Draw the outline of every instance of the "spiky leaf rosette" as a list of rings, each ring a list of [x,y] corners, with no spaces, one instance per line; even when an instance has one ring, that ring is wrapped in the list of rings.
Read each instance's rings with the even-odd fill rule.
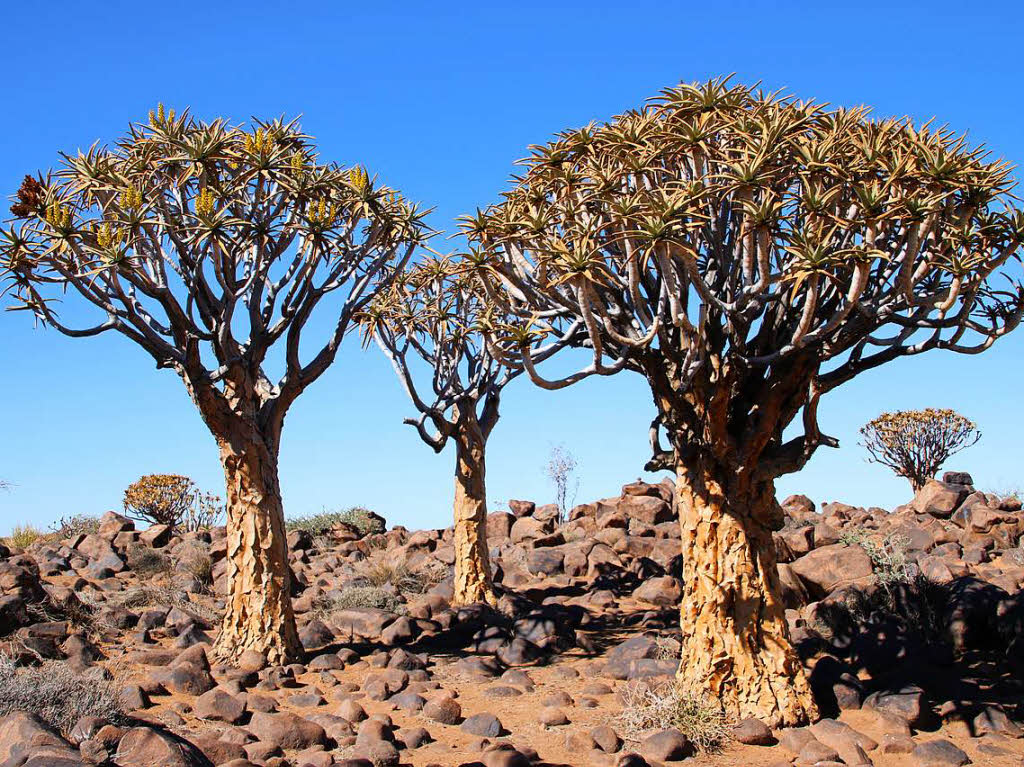
[[[818,397],[861,372],[898,357],[938,349],[977,353],[1017,326],[1024,311],[1020,264],[1024,214],[1013,206],[1011,169],[947,128],[916,126],[908,119],[871,119],[867,108],[839,109],[719,81],[673,87],[647,105],[602,124],[560,134],[522,161],[525,171],[499,203],[462,220],[472,247],[467,255],[495,307],[519,320],[494,333],[494,344],[542,386],[555,389],[591,375],[632,368],[649,378],[662,425],[682,444],[742,453],[745,466],[776,474],[800,468],[818,444],[834,442],[818,432],[814,412]],[[593,362],[568,378],[548,379],[538,371],[531,351],[571,322],[583,322]],[[784,445],[781,432],[805,405],[805,435]],[[673,461],[655,442],[655,467]]]

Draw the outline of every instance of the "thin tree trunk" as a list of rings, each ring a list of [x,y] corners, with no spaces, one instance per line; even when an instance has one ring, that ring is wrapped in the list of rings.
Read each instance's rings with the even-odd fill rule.
[[[682,638],[681,661],[677,676],[682,684],[707,693],[735,718],[757,717],[770,726],[795,726],[816,719],[818,714],[805,673],[789,638],[780,591],[775,551],[771,535],[777,510],[773,482],[762,482],[751,488],[735,488],[734,472],[703,458],[677,470],[676,500],[680,518],[685,582],[680,621]]]
[[[276,450],[269,448],[265,441],[241,438],[229,439],[219,438],[219,443],[227,490],[227,553],[229,588],[226,612],[215,649],[218,658],[229,661],[237,660],[245,650],[254,650],[264,654],[271,665],[283,665],[299,659],[302,649],[298,636],[291,602],[290,579],[282,502],[278,479]]]
[[[454,512],[455,568],[453,605],[464,605],[484,601],[493,606],[496,602],[491,575],[487,539],[487,514],[485,480],[485,442],[475,415],[470,412],[460,420],[455,441],[457,446],[455,480]]]

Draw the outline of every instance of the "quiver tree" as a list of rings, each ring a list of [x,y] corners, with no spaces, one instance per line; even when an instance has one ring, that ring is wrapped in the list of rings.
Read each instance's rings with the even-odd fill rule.
[[[352,321],[395,267],[401,265],[426,234],[420,212],[390,189],[376,184],[362,168],[347,169],[319,162],[314,146],[294,122],[258,122],[251,128],[166,113],[162,108],[111,148],[94,146],[87,152],[64,156],[60,169],[38,178],[26,177],[11,209],[17,222],[4,233],[2,254],[7,291],[41,322],[75,338],[116,330],[138,344],[162,367],[176,371],[217,442],[226,479],[229,591],[226,613],[216,649],[227,660],[250,648],[265,653],[271,663],[287,662],[300,651],[289,595],[289,575],[277,463],[283,419],[298,395],[329,368]],[[56,299],[68,293],[96,310],[92,324],[71,324],[80,313],[59,313]],[[313,325],[322,330],[322,339],[306,337]]]
[[[391,362],[402,385],[420,416],[404,421],[416,428],[422,440],[439,453],[450,440],[455,443],[456,453],[454,508],[455,564],[453,604],[462,605],[478,602],[496,603],[488,557],[486,485],[486,444],[499,418],[501,392],[523,369],[502,364],[488,347],[480,331],[494,323],[493,309],[480,299],[479,284],[465,269],[456,269],[449,258],[428,258],[403,271],[392,283],[390,291],[380,293],[363,318],[368,340],[371,336]],[[538,353],[547,357],[569,339],[563,338]]]
[[[804,466],[818,446],[838,444],[817,427],[818,398],[860,373],[902,356],[938,349],[978,353],[1019,324],[1024,306],[1019,274],[1024,215],[1011,207],[1009,169],[945,129],[915,126],[908,120],[871,120],[866,109],[833,109],[718,81],[669,89],[649,105],[604,124],[564,133],[523,160],[526,170],[500,203],[463,220],[473,246],[468,255],[492,303],[521,321],[494,335],[494,346],[521,361],[534,383],[553,390],[592,375],[631,369],[647,378],[656,406],[649,470],[674,469],[684,557],[681,679],[710,691],[732,715],[759,717],[771,724],[797,724],[815,715],[815,704],[787,631],[771,534],[783,521],[774,493],[774,479]],[[531,352],[545,335],[582,320],[592,358],[585,368],[562,378],[542,375]],[[798,418],[803,432],[786,440],[783,432]]]
[[[980,439],[981,434],[972,421],[951,409],[928,409],[918,411],[900,411],[882,414],[860,429],[864,446],[870,454],[872,461],[889,467],[899,476],[909,479],[915,494],[930,479],[934,477],[943,464],[953,455],[974,444]]]

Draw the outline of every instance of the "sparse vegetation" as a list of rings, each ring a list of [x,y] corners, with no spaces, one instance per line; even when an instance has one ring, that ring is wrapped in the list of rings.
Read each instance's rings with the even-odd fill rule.
[[[862,531],[844,531],[839,538],[839,542],[848,545],[860,545],[871,559],[874,576],[877,583],[889,593],[896,584],[909,584],[914,577],[914,570],[907,558],[910,541],[907,537],[899,534],[889,534],[877,540]]]
[[[386,589],[378,586],[350,586],[342,591],[340,595],[321,598],[314,603],[313,613],[325,618],[334,612],[346,609],[363,607],[380,609],[401,614],[406,612],[406,606],[397,595]]]
[[[18,711],[30,712],[67,736],[82,716],[98,716],[112,723],[125,722],[125,714],[119,701],[117,685],[92,673],[87,676],[78,674],[65,662],[51,661],[37,667],[18,668],[8,657],[0,654],[0,717]]]
[[[204,621],[211,622],[218,620],[219,616],[215,611],[199,602],[191,600],[187,591],[170,585],[147,583],[115,594],[109,598],[114,601],[129,609],[152,607],[175,607]]]
[[[152,576],[169,571],[172,565],[168,557],[156,550],[147,546],[135,544],[129,547],[126,553],[127,566],[141,576]]]
[[[677,680],[655,683],[639,680],[627,684],[622,691],[623,710],[617,718],[618,730],[626,740],[639,741],[652,732],[669,728],[675,728],[681,731],[700,752],[713,753],[720,751],[729,738],[729,722],[722,709],[709,698]]]
[[[35,527],[29,524],[20,524],[13,527],[9,536],[4,540],[8,546],[21,549],[24,549],[43,538],[44,538],[44,533]]]
[[[434,562],[427,566],[411,569],[404,561],[389,557],[382,552],[373,555],[363,562],[359,568],[358,580],[374,587],[391,586],[400,592],[410,594],[422,594],[445,578],[448,569],[439,563]]]
[[[556,502],[561,520],[566,521],[570,507],[574,504],[580,481],[578,476],[574,476],[579,463],[574,455],[563,445],[558,445],[551,448],[548,462],[545,468],[545,472],[549,480],[554,484],[556,491]]]
[[[951,409],[930,409],[884,413],[864,426],[860,431],[864,439],[863,445],[871,455],[871,461],[888,466],[899,476],[908,478],[915,493],[930,479],[934,477],[943,464],[953,455],[977,442],[982,435],[973,422]]]
[[[82,514],[66,517],[62,517],[56,522],[50,525],[50,529],[57,540],[63,540],[83,535],[94,534],[99,531],[100,521],[98,517]]]
[[[196,541],[191,541],[182,545],[175,553],[175,558],[178,568],[194,577],[199,584],[205,588],[211,586],[213,582],[213,565],[208,546]]]
[[[286,527],[288,531],[303,530],[315,536],[321,535],[341,525],[349,526],[362,536],[385,532],[384,524],[369,509],[359,506],[354,506],[347,509],[338,511],[331,511],[325,510],[319,513],[292,518],[286,521]]]

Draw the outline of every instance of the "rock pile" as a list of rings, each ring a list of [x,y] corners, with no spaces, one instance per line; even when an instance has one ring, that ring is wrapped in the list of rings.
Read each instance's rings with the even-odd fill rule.
[[[106,513],[96,533],[36,544],[25,552],[0,547],[0,652],[20,666],[59,662],[90,678],[115,680],[123,715],[82,714],[68,731],[59,731],[36,710],[0,716],[0,766],[264,765],[270,767],[481,764],[492,767],[548,763],[625,766],[676,762],[694,754],[692,735],[670,726],[627,741],[616,726],[623,688],[672,679],[679,649],[675,628],[683,591],[679,525],[672,508],[673,484],[626,484],[620,496],[577,506],[562,520],[557,507],[516,500],[487,519],[499,604],[449,608],[454,551],[452,529],[360,533],[352,528],[288,533],[300,636],[307,653],[304,662],[278,668],[252,652],[235,668],[219,664],[209,654],[226,588],[224,530],[180,535],[161,525],[141,531],[121,515]],[[887,512],[793,496],[782,503],[784,523],[774,536],[789,626],[825,718],[813,725],[774,733],[757,719],[734,723],[727,757],[751,764],[823,765],[1012,763],[1021,764],[1021,671],[1024,667],[1024,561],[1020,541],[1024,523],[1020,502],[975,491],[968,475],[957,473],[928,483],[909,504]]]

